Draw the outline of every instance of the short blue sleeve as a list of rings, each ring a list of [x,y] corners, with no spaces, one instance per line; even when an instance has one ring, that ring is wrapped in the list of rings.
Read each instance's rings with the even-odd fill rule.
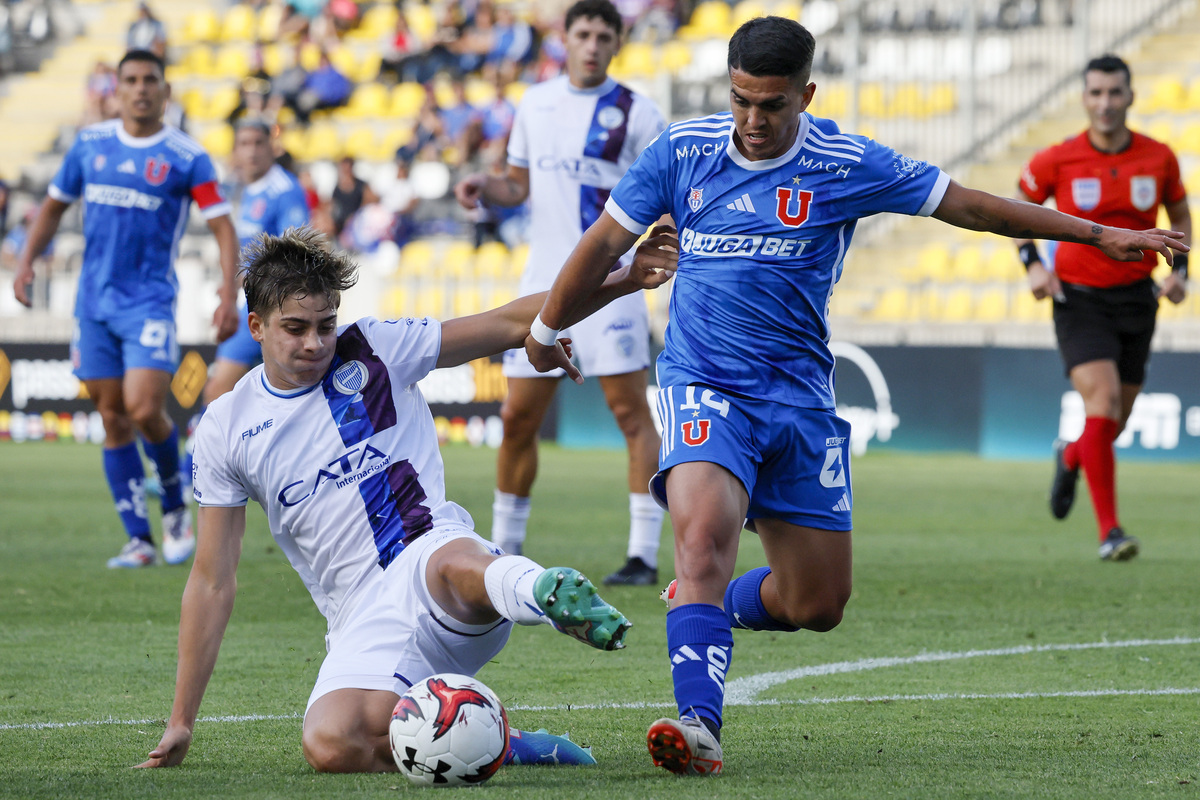
[[[83,164],[85,156],[84,148],[81,138],[77,137],[64,159],[49,187],[49,195],[60,202],[71,203],[78,199],[82,194],[84,185]]]
[[[613,189],[604,209],[625,229],[640,236],[664,214],[670,212],[669,191],[671,155],[667,130],[660,134],[645,148]]]
[[[276,235],[280,234],[288,228],[305,226],[309,221],[309,212],[306,200],[302,192],[298,189],[284,194],[281,198],[276,220],[278,228]]]
[[[869,139],[861,160],[852,172],[853,180],[843,198],[843,207],[848,217],[861,218],[882,212],[889,212],[910,215],[928,215],[936,209],[949,183],[949,177],[934,165],[902,155],[891,148]]]

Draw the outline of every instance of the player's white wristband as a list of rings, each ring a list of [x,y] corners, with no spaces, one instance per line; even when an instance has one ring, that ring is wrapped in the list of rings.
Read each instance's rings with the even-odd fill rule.
[[[539,313],[535,318],[531,324],[530,333],[533,339],[544,346],[554,346],[557,340],[559,331],[551,328],[542,321]]]

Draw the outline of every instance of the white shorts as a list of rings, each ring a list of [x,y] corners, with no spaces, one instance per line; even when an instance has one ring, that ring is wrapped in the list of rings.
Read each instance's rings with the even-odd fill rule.
[[[602,376],[626,374],[648,369],[650,362],[648,309],[642,292],[636,292],[615,300],[584,320],[562,331],[559,337],[571,339],[574,358],[584,376]],[[503,374],[509,378],[561,377],[566,373],[560,369],[544,373],[537,372],[530,363],[523,348],[506,351],[503,358]]]
[[[473,675],[500,651],[508,640],[513,622],[503,619],[487,625],[468,625],[453,619],[430,595],[425,578],[427,564],[434,551],[452,540],[468,537],[499,553],[493,545],[466,528],[448,527],[433,530],[414,541],[384,570],[373,571],[353,592],[335,618],[326,639],[328,653],[323,662],[307,707],[329,692],[346,688],[384,690],[402,694],[409,686],[435,673],[448,672]]]

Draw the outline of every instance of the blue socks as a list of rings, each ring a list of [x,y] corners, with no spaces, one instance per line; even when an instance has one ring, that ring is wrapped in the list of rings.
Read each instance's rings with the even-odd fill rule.
[[[117,511],[128,536],[132,539],[138,538],[152,541],[144,491],[144,469],[136,441],[121,447],[103,450],[103,465]]]
[[[160,443],[153,443],[143,439],[142,444],[147,455],[156,465],[162,488],[162,512],[172,511],[184,505],[181,489],[180,460],[178,428],[173,425],[169,437]]]
[[[751,570],[730,582],[725,592],[724,601],[725,612],[732,627],[754,630],[779,631],[793,632],[798,631],[798,627],[783,624],[768,614],[761,600],[761,585],[772,569],[765,566]]]
[[[666,622],[668,653],[671,664],[675,696],[680,716],[698,717],[717,732],[721,726],[725,678],[731,659],[733,641],[729,620],[723,610],[715,606],[701,603],[694,603],[676,607],[668,612]]]

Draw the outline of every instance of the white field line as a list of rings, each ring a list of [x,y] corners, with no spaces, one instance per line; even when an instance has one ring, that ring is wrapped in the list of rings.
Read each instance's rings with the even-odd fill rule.
[[[1087,698],[1132,696],[1179,696],[1200,695],[1200,687],[1144,689],[1108,689],[1042,692],[970,693],[938,693],[911,695],[842,696],[821,698],[757,699],[757,695],[770,687],[805,677],[850,673],[910,664],[943,662],[972,658],[1032,654],[1047,652],[1200,644],[1200,638],[1175,637],[1171,639],[1032,645],[998,649],[927,653],[904,657],[875,658],[811,666],[741,678],[727,684],[726,706],[776,706],[882,702],[1009,699]],[[628,710],[674,708],[674,703],[654,702],[534,705],[513,704],[506,707],[511,711],[548,711],[617,709]],[[0,730],[48,730],[109,725],[156,726],[164,724],[162,719],[123,720],[110,718],[101,720],[10,724],[0,723]],[[301,713],[202,717],[197,721],[204,724],[302,719]]]

